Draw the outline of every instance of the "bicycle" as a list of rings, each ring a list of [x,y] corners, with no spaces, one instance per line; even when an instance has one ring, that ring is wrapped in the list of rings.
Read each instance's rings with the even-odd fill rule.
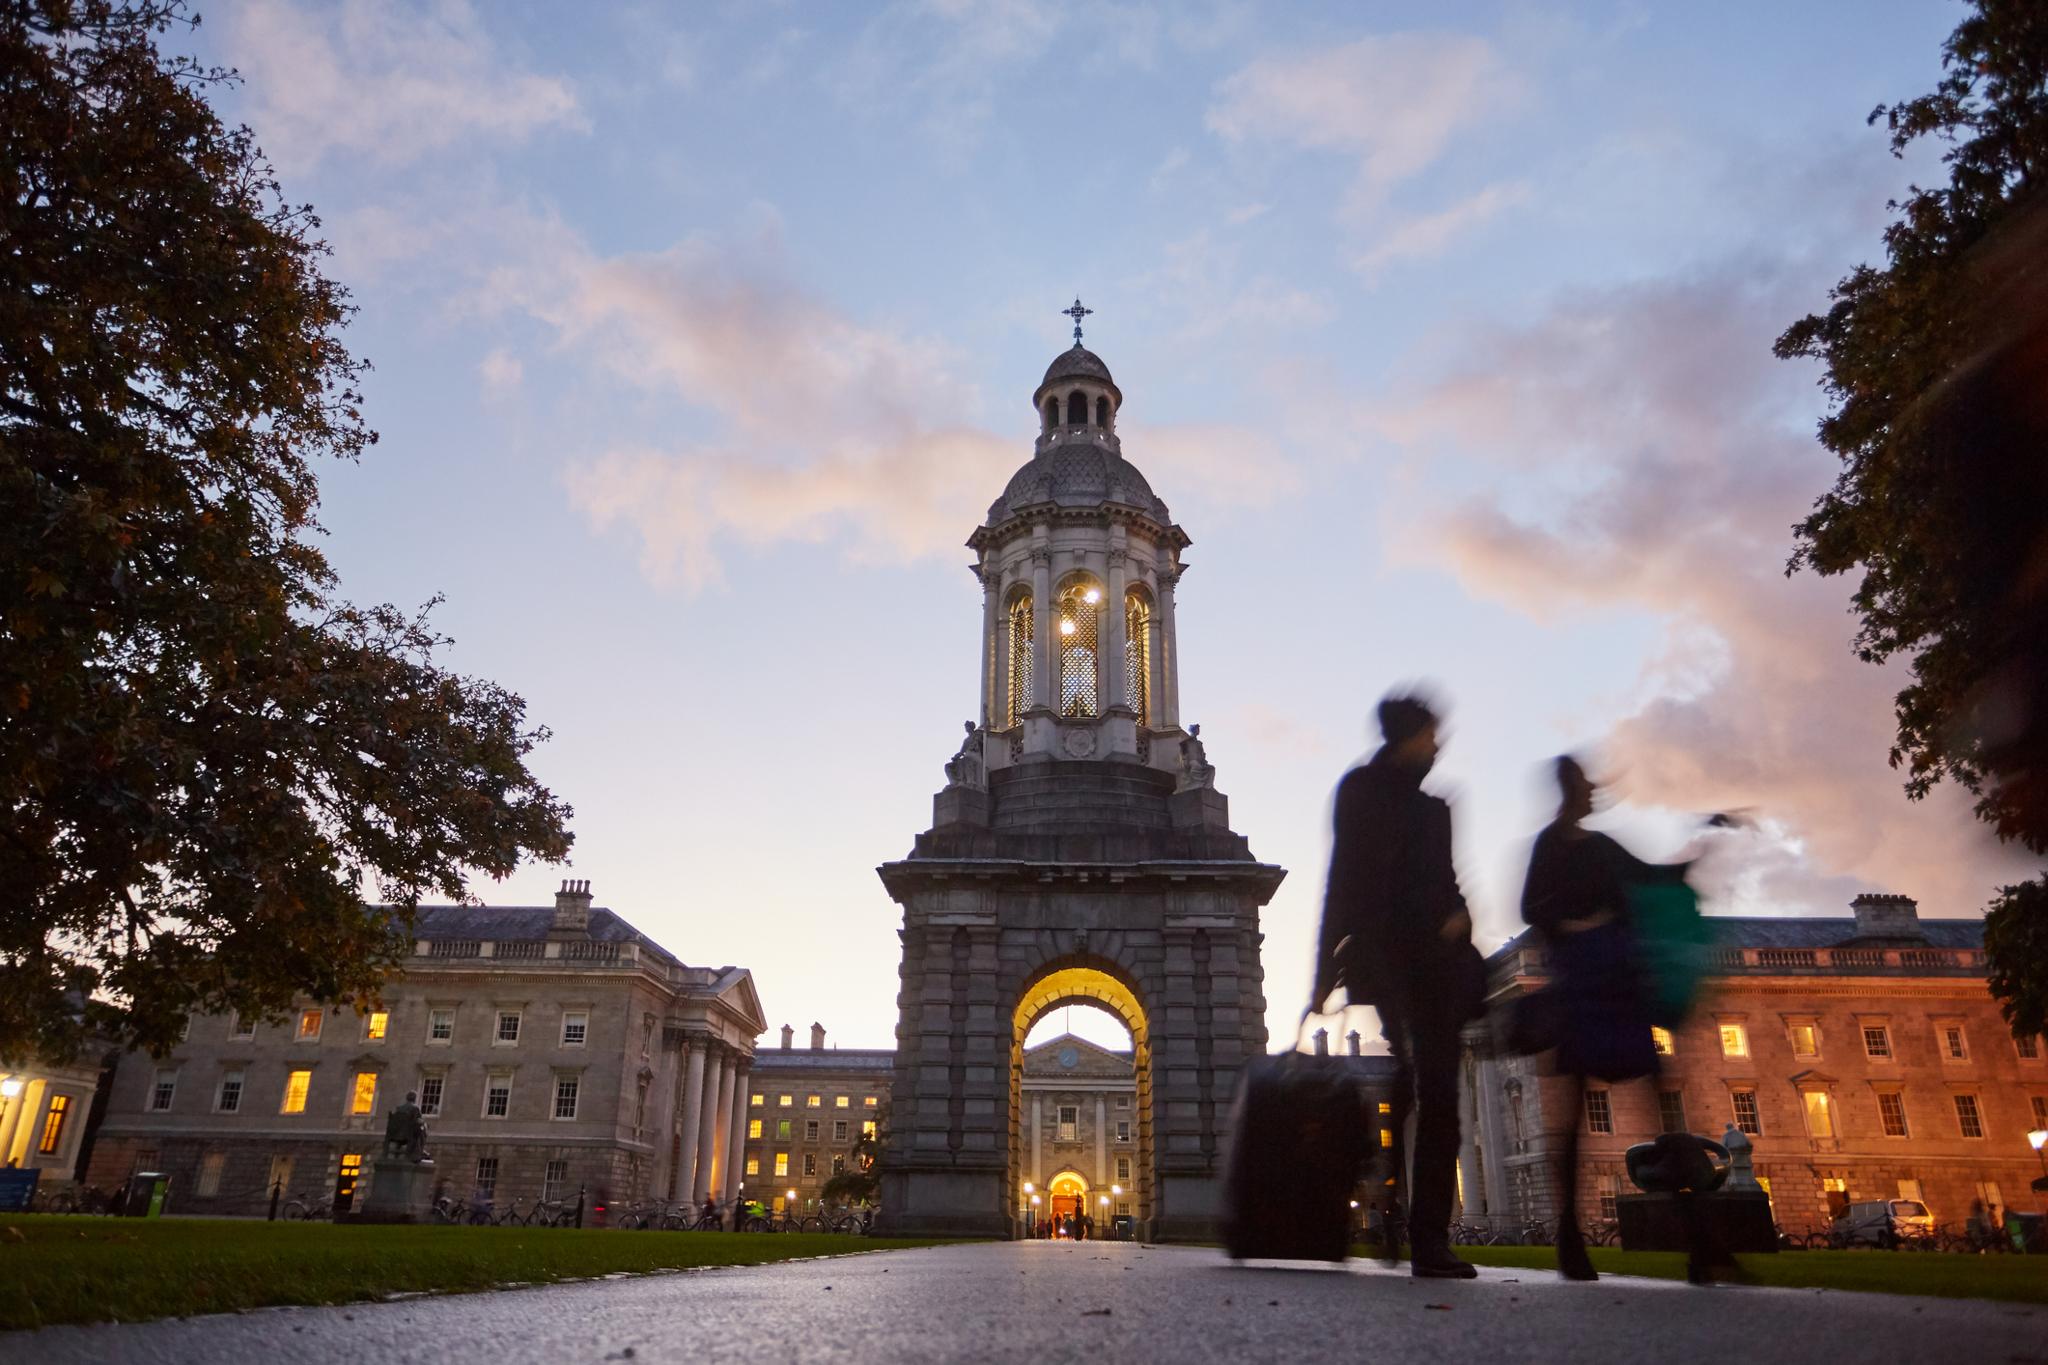
[[[306,1221],[331,1220],[334,1213],[334,1201],[332,1197],[298,1196],[289,1201],[284,1210],[284,1217],[289,1221]]]
[[[1585,1244],[1590,1247],[1618,1247],[1621,1243],[1620,1228],[1617,1220],[1600,1219],[1593,1222],[1583,1234]]]

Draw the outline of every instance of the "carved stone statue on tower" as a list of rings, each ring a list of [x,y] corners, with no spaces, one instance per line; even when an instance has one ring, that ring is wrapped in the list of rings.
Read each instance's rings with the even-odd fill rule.
[[[1199,737],[1200,724],[1191,724],[1180,746],[1180,774],[1177,790],[1182,791],[1213,788],[1215,771],[1206,758],[1205,746]]]
[[[949,787],[982,788],[985,784],[980,738],[976,724],[971,720],[964,723],[965,735],[961,748],[943,765]]]

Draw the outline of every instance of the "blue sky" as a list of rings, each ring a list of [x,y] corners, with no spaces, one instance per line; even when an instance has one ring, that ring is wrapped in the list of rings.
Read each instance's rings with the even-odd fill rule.
[[[1914,806],[1884,763],[1893,677],[1853,661],[1844,584],[1782,576],[1791,523],[1830,480],[1811,369],[1772,360],[1770,340],[1876,248],[1887,197],[1939,167],[1890,159],[1868,110],[1929,88],[1960,7],[1942,0],[1712,5],[1010,3],[593,5],[263,1],[210,7],[194,43],[247,77],[223,106],[255,129],[294,198],[316,204],[360,309],[348,340],[377,367],[367,391],[380,445],[324,476],[326,542],[351,597],[412,603],[441,591],[454,664],[519,691],[554,734],[535,766],[576,807],[574,875],[688,961],[751,966],[774,1024],[819,1021],[849,1046],[892,1037],[898,915],[871,869],[907,851],[974,700],[979,598],[961,543],[1031,447],[1030,396],[1077,293],[1094,309],[1087,336],[1125,391],[1124,446],[1194,539],[1180,596],[1184,716],[1200,722],[1239,830],[1291,875],[1265,917],[1270,1021],[1284,1031],[1304,1002],[1335,777],[1368,747],[1369,706],[1393,682],[1429,678],[1453,706],[1439,786],[1458,800],[1460,866],[1486,942],[1513,933],[1520,861],[1541,815],[1536,765],[1564,748],[1592,748],[1616,781],[1611,823],[1647,854],[1676,854],[1700,811],[1751,807],[1762,827],[1712,850],[1714,906],[1751,913],[1840,913],[1859,889],[1916,894],[1927,914],[1974,914],[2013,865],[1978,836],[1954,792]],[[544,903],[564,870],[537,867],[475,890],[492,903]]]

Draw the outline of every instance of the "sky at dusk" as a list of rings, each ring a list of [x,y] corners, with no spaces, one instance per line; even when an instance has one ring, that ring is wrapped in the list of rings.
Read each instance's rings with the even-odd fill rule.
[[[1978,833],[1958,792],[1911,804],[1885,761],[1896,676],[1853,659],[1847,583],[1783,575],[1792,524],[1834,475],[1814,437],[1817,371],[1771,357],[1771,340],[1878,247],[1887,198],[1939,165],[1891,159],[1870,108],[1931,89],[1958,4],[1921,0],[1695,5],[1010,3],[580,5],[219,0],[186,45],[245,74],[221,108],[254,129],[294,200],[314,203],[359,310],[346,338],[376,368],[366,391],[379,445],[324,474],[325,544],[351,598],[415,604],[438,592],[453,666],[507,685],[553,733],[534,767],[576,810],[574,863],[474,887],[488,903],[543,904],[567,874],[690,963],[751,967],[772,1025],[821,1023],[846,1046],[892,1041],[900,916],[872,869],[907,852],[976,699],[980,594],[962,543],[1032,447],[1031,394],[1083,298],[1088,339],[1123,389],[1122,442],[1193,540],[1178,597],[1183,719],[1198,721],[1238,830],[1290,875],[1264,916],[1269,1023],[1290,1033],[1307,992],[1334,780],[1371,746],[1370,706],[1391,684],[1427,678],[1450,704],[1449,741],[1433,785],[1456,801],[1459,866],[1485,946],[1513,934],[1526,842],[1547,813],[1539,765],[1566,748],[1593,751],[1618,801],[1600,820],[1645,856],[1677,856],[1705,811],[1751,809],[1755,831],[1715,837],[1701,875],[1716,911],[1841,914],[1860,890],[1913,894],[1927,915],[1972,915],[2019,866]]]

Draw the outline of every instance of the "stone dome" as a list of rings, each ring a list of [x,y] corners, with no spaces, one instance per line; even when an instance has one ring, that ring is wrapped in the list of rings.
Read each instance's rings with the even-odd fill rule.
[[[1106,364],[1099,357],[1076,342],[1074,346],[1056,356],[1049,366],[1034,396],[1034,407],[1042,402],[1046,392],[1064,381],[1078,378],[1093,381],[1106,386],[1115,394],[1119,406],[1122,396]]]
[[[1062,507],[1091,507],[1113,504],[1132,507],[1164,524],[1171,524],[1170,513],[1139,470],[1106,445],[1085,438],[1048,445],[1012,477],[1001,496],[990,507],[986,524],[996,527],[1025,508],[1049,502]]]

